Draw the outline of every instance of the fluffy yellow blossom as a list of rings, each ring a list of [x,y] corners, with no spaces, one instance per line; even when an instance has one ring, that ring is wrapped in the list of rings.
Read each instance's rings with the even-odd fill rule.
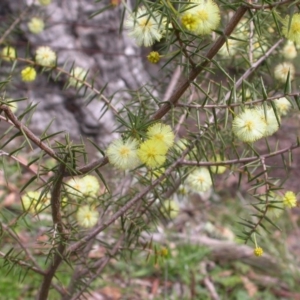
[[[29,191],[23,196],[22,197],[22,201],[24,209],[24,210],[28,211],[32,213],[38,213],[43,210],[50,205],[50,195],[44,195],[44,193],[41,197],[41,193],[37,191]]]
[[[285,116],[287,114],[291,107],[291,104],[287,98],[283,97],[282,97],[275,100],[274,103],[276,107],[276,108],[280,115]]]
[[[92,197],[98,196],[97,195],[99,191],[100,187],[100,185],[98,180],[95,176],[91,175],[87,175],[81,179],[83,182],[84,187],[85,185],[84,195]]]
[[[266,126],[264,135],[265,137],[273,135],[279,128],[279,124],[277,120],[276,116],[273,109],[271,107],[267,107],[266,110],[265,110],[263,106],[261,106],[257,108],[257,111],[262,120],[266,123]],[[280,117],[278,114],[279,121],[280,123]]]
[[[288,207],[289,208],[296,207],[297,203],[297,198],[294,192],[290,191],[288,191],[284,194],[283,201],[284,206]]]
[[[160,52],[155,51],[151,51],[147,57],[148,61],[151,63],[155,64],[159,62],[161,57],[159,53]]]
[[[39,4],[43,6],[47,6],[48,5],[53,1],[51,0],[38,0]]]
[[[158,140],[148,139],[150,140],[147,140],[141,144],[139,149],[138,150],[138,156],[142,163],[151,168],[157,168],[163,165],[166,159],[166,155],[168,150],[167,146],[162,142]]]
[[[232,57],[236,55],[238,50],[239,42],[239,41],[232,39],[228,39],[224,45],[221,48],[218,53],[220,56],[225,57]]]
[[[97,210],[87,205],[80,207],[77,212],[76,217],[77,221],[79,225],[86,228],[90,228],[96,225],[98,221],[99,217],[99,214]]]
[[[45,26],[44,22],[41,18],[35,17],[33,17],[27,24],[29,29],[31,33],[36,34],[38,34],[44,30],[44,26]]]
[[[193,0],[191,4],[189,4],[187,9],[181,14],[181,22],[183,27],[197,35],[203,35],[210,34],[213,30],[217,29],[220,22],[220,12],[219,8],[215,2],[211,0]]]
[[[163,201],[163,208],[164,206],[163,212],[166,212],[168,216],[172,219],[174,219],[178,216],[180,209],[178,204],[177,201],[176,201],[172,199],[168,199],[168,200]]]
[[[282,50],[283,57],[286,59],[291,60],[297,57],[297,50],[294,44],[294,42],[290,41],[288,41],[285,45]]]
[[[86,77],[88,72],[84,69],[80,67],[76,67],[72,69],[71,74],[74,77],[70,77],[69,80],[70,85],[73,86],[81,87],[82,85],[82,83],[77,80],[79,80],[84,81]]]
[[[291,41],[295,42],[298,44],[300,44],[300,14],[298,13],[297,13],[290,16],[286,16],[283,22],[283,26],[282,31],[285,37]]]
[[[233,133],[237,136],[237,138],[244,142],[253,142],[263,137],[266,131],[266,124],[259,114],[258,113],[256,109],[245,109],[245,111],[241,113],[236,116],[235,117],[232,123],[232,129]]]
[[[106,153],[110,163],[116,167],[122,170],[134,169],[134,168],[138,166],[141,162],[138,157],[138,150],[139,144],[137,140],[135,139],[130,138],[125,141],[121,139],[116,140],[111,143],[108,147]]]
[[[218,174],[222,174],[226,171],[226,167],[224,166],[211,166],[210,168],[212,173]],[[213,160],[215,162],[221,162],[222,160],[220,155],[216,155],[215,159],[214,157]]]
[[[155,124],[150,126],[147,131],[147,137],[152,140],[164,143],[168,149],[173,146],[174,142],[175,136],[173,132],[171,127],[169,125],[165,125],[161,123],[157,123]]]
[[[290,75],[290,80],[293,80],[295,76],[295,68],[293,64],[288,62],[284,62],[277,65],[274,70],[274,78],[283,83],[287,82],[286,81],[289,73]]]
[[[256,247],[254,250],[254,255],[258,257],[262,256],[263,254],[263,249],[260,247]]]
[[[166,23],[162,22],[163,18],[159,12],[155,11],[151,12],[151,14],[147,11],[146,7],[143,6],[138,9],[136,13],[130,13],[124,23],[125,28],[129,31],[128,35],[135,39],[136,43],[140,46],[144,45],[144,46],[148,47],[152,45],[157,41],[160,41],[164,33],[165,29],[165,24]]]
[[[34,68],[32,67],[28,67],[24,68],[21,72],[21,76],[23,81],[26,82],[30,82],[35,80],[36,78],[36,72]]]
[[[56,55],[55,53],[50,47],[46,46],[41,46],[36,50],[36,54],[35,58],[36,62],[42,66],[51,67],[49,66],[54,66],[56,62]]]
[[[205,192],[210,189],[211,185],[212,187],[212,182],[210,174],[207,168],[201,167],[194,169],[188,176],[185,182],[188,187],[195,192]]]
[[[83,197],[86,193],[86,182],[81,178],[77,177],[73,177],[75,178],[72,178],[66,182],[66,190],[71,197],[78,198]]]
[[[16,50],[15,48],[10,46],[7,46],[3,48],[1,55],[3,60],[8,61],[13,61],[16,57]]]

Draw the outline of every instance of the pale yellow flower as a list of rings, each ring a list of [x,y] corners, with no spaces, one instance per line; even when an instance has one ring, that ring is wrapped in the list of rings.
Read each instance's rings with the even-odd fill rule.
[[[86,228],[90,228],[96,225],[98,221],[99,217],[99,214],[97,210],[87,205],[80,207],[77,212],[76,217],[77,221],[79,225]]]
[[[21,72],[21,76],[23,81],[26,82],[30,82],[35,80],[36,78],[36,72],[34,68],[32,67],[28,67],[24,68]]]
[[[88,73],[87,70],[84,69],[80,67],[76,67],[72,69],[71,74],[74,77],[70,77],[69,80],[70,85],[73,86],[81,87],[84,84],[79,81],[84,81]]]
[[[155,140],[151,139],[147,140],[141,144],[139,149],[138,150],[138,156],[142,163],[143,163],[147,166],[153,168],[157,168],[163,165],[166,159],[166,155],[168,150],[167,146],[162,142]]]
[[[165,31],[165,22],[162,21],[163,19],[162,15],[156,11],[152,11],[151,14],[148,12],[146,7],[143,6],[138,9],[136,13],[131,12],[127,17],[124,23],[125,28],[129,30],[128,35],[136,40],[137,45],[141,46],[143,45],[147,47],[153,45],[156,41],[160,41]]]
[[[285,97],[282,97],[275,100],[274,103],[276,107],[276,108],[280,115],[285,116],[287,114],[291,107],[292,106],[289,100]]]
[[[285,45],[282,50],[282,53],[285,59],[291,60],[297,57],[297,50],[293,42],[292,41],[288,41]]]
[[[1,54],[2,54],[2,59],[6,61],[13,61],[16,57],[16,50],[15,48],[10,46],[5,46],[7,47],[4,47]]]
[[[294,192],[290,191],[288,191],[284,194],[283,201],[284,206],[285,206],[289,208],[296,207],[297,205],[297,198]]]
[[[194,169],[188,176],[185,182],[188,187],[195,192],[205,192],[211,188],[212,184],[212,182],[210,174],[207,168],[201,167]]]
[[[137,140],[136,139],[128,138],[125,142],[121,139],[116,140],[111,143],[108,147],[106,153],[110,163],[116,167],[122,170],[127,170],[136,168],[141,162],[138,157],[138,150],[139,144]]]
[[[189,4],[187,9],[181,14],[181,22],[183,27],[197,35],[203,35],[210,34],[213,30],[217,29],[220,22],[220,12],[219,8],[215,2],[211,0],[193,0],[191,4]]]
[[[41,46],[36,50],[36,54],[35,58],[36,62],[42,66],[47,66],[45,67],[54,66],[56,62],[56,55],[55,53],[50,47],[46,46]]]
[[[263,106],[259,106],[258,108],[257,106],[257,111],[261,118],[266,124],[265,132],[264,135],[265,137],[273,135],[279,128],[280,123],[279,124],[278,122],[275,114],[273,109],[270,107],[266,107],[266,109],[265,110]],[[277,117],[279,118],[279,122],[280,122],[280,115],[278,113]]]
[[[297,13],[290,16],[286,16],[283,22],[283,26],[282,31],[285,37],[290,40],[297,43],[298,44],[300,44],[300,14],[298,13]]]
[[[287,82],[286,81],[289,73],[290,75],[290,80],[293,80],[295,75],[295,68],[293,64],[288,62],[284,62],[277,65],[274,70],[274,78],[283,83]]]
[[[27,24],[29,29],[31,33],[35,34],[39,34],[40,33],[44,30],[44,26],[45,26],[44,22],[41,18],[35,17],[33,17]]]
[[[173,146],[174,142],[175,136],[173,132],[171,127],[169,125],[165,125],[161,123],[157,123],[155,124],[150,126],[147,131],[147,137],[155,141],[162,142],[169,148]]]
[[[259,114],[258,113],[256,109],[246,109],[241,113],[236,116],[235,117],[232,123],[232,129],[233,133],[237,136],[237,138],[244,142],[253,142],[263,137],[266,131],[266,124]]]

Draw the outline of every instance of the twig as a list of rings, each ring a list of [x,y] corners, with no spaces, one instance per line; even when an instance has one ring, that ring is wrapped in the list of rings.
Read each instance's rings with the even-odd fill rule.
[[[299,142],[295,144],[290,146],[273,152],[268,154],[265,154],[258,156],[249,157],[236,159],[228,160],[217,162],[202,162],[192,161],[182,160],[181,165],[196,166],[221,166],[245,163],[256,161],[263,159],[265,159],[285,153],[300,147],[300,146]]]
[[[290,96],[293,97],[297,96],[296,97],[300,96],[300,92],[296,92],[294,93],[281,94],[279,95],[269,97],[266,99],[260,99],[252,101],[246,102],[237,103],[223,104],[208,104],[204,105],[194,104],[189,104],[179,103],[178,102],[177,107],[183,107],[197,109],[218,109],[235,107],[242,106],[250,106],[263,102],[269,102],[274,101],[282,97]]]
[[[29,10],[30,8],[31,7],[27,7],[20,15],[10,26],[4,33],[0,39],[0,46],[3,43],[6,38],[12,31],[17,25],[19,23],[20,23]]]
[[[54,182],[52,190],[51,199],[51,207],[53,224],[58,231],[60,235],[60,241],[55,253],[54,258],[46,272],[44,279],[41,286],[39,291],[38,300],[42,300],[47,299],[52,280],[55,275],[56,271],[64,258],[64,252],[66,247],[66,243],[68,239],[68,233],[65,229],[62,221],[60,209],[61,205],[60,201],[61,191],[61,187],[63,180],[63,175],[65,168],[65,164],[61,163],[58,169]]]
[[[198,67],[194,68],[189,74],[187,79],[182,83],[169,99],[167,103],[166,103],[153,115],[152,119],[156,120],[160,119],[174,106],[175,106],[180,98],[190,85],[193,80],[198,76],[200,72],[204,70],[206,66],[210,63],[212,58],[216,55],[225,42],[226,41],[226,37],[230,35],[234,29],[248,9],[245,5],[241,5],[236,12],[229,23],[226,27],[223,35],[219,37],[215,43],[212,46],[207,53],[205,57],[205,61],[201,63]]]
[[[16,161],[21,165],[27,170],[29,171],[33,174],[37,176],[37,178],[39,178],[45,183],[47,182],[44,178],[39,175],[33,168],[32,166],[28,166],[27,163],[26,163],[21,159],[20,159],[17,157],[1,150],[0,151],[0,156],[4,155],[9,157]]]
[[[7,105],[0,105],[0,109],[4,111],[6,115],[9,119],[15,126],[18,129],[24,134],[34,143],[41,149],[45,151],[48,155],[59,161],[61,161],[60,160],[55,151],[44,143],[30,130],[18,120],[16,116],[15,116]]]
[[[203,280],[204,285],[205,285],[209,292],[212,300],[220,300],[220,298],[216,291],[216,290],[213,283],[210,279],[207,273],[206,267],[207,263],[205,262],[200,263],[201,273],[205,276]]]

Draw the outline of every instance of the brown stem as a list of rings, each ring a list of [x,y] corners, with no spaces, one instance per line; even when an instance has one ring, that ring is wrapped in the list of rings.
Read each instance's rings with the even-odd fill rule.
[[[54,230],[56,230],[56,227],[60,236],[60,241],[55,253],[53,261],[46,272],[44,279],[42,283],[38,297],[38,300],[42,300],[47,299],[50,287],[51,287],[52,280],[54,276],[56,271],[61,263],[63,259],[66,246],[66,243],[68,239],[68,233],[65,229],[62,221],[60,208],[61,208],[60,198],[61,194],[61,188],[63,180],[63,176],[65,169],[65,164],[61,163],[57,172],[56,177],[54,180],[51,197],[51,204],[52,218],[54,226]]]
[[[169,99],[167,103],[166,103],[153,115],[152,119],[155,120],[161,119],[172,107],[176,105],[176,104],[180,98],[190,85],[193,80],[198,76],[200,72],[204,70],[211,61],[211,59],[215,56],[226,41],[226,37],[230,35],[234,29],[248,9],[246,6],[243,5],[239,7],[229,23],[226,27],[222,36],[220,36],[212,46],[207,53],[205,57],[205,61],[191,71],[188,77],[179,87]]]

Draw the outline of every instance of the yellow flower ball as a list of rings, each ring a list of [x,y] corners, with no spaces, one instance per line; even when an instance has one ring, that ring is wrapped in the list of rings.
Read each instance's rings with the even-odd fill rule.
[[[161,123],[157,123],[155,124],[150,126],[147,131],[147,137],[155,141],[164,143],[168,149],[173,146],[174,142],[175,136],[173,132],[171,127],[169,125],[165,125]]]
[[[297,205],[297,198],[294,192],[290,191],[288,191],[284,194],[283,201],[284,206],[285,206],[289,208],[296,207]]]
[[[209,190],[211,188],[212,184],[212,180],[209,172],[208,169],[203,167],[199,167],[199,168],[194,169],[188,176],[185,182],[188,187],[193,191],[196,192],[205,192]]]
[[[284,20],[283,22],[283,26],[282,31],[284,36],[291,41],[295,42],[298,44],[300,44],[300,14],[298,13],[296,13],[291,16],[287,15]]]
[[[36,72],[34,68],[32,67],[28,67],[24,68],[21,72],[21,76],[23,81],[26,82],[30,82],[35,80],[36,78],[37,73]]]
[[[293,80],[295,76],[295,72],[296,72],[295,68],[293,64],[288,62],[284,62],[279,64],[274,68],[274,78],[280,82],[285,83],[288,77],[288,73],[290,77],[290,80]]]
[[[260,247],[256,247],[254,250],[254,255],[258,257],[262,256],[263,254],[263,249]]]
[[[54,66],[56,62],[56,55],[55,53],[50,47],[46,46],[40,46],[42,47],[38,47],[36,51],[36,55],[35,58],[36,62],[42,66],[51,67],[49,66]]]
[[[3,48],[1,55],[3,60],[8,61],[13,61],[16,57],[16,50],[15,48],[10,46],[7,46]]]
[[[78,224],[83,227],[88,228],[94,227],[97,223],[99,218],[99,214],[97,210],[87,205],[80,207],[77,212],[76,217]]]
[[[37,17],[34,17],[27,23],[29,31],[34,34],[38,34],[42,32],[44,29],[44,25],[45,27],[44,21],[42,19]]]
[[[137,155],[139,145],[138,141],[135,139],[129,138],[125,141],[121,140],[123,139],[118,139],[114,141],[109,145],[107,149],[106,154],[109,160],[109,162],[117,168],[123,170],[127,170],[136,168],[141,162],[138,157],[138,153]]]
[[[152,53],[151,51],[147,57],[148,61],[151,63],[155,64],[159,62],[161,57],[159,53],[160,52],[154,51],[152,51]]]
[[[220,22],[220,12],[219,8],[215,2],[211,0],[194,0],[182,14],[181,17],[181,22],[183,27],[197,35],[203,35],[210,34],[213,30],[217,29]]]
[[[149,139],[142,143],[139,148],[137,154],[142,163],[151,168],[157,168],[163,165],[166,159],[166,155],[168,150],[167,146],[164,143],[157,140]]]
[[[232,129],[233,133],[237,136],[237,138],[244,142],[253,142],[263,137],[266,131],[266,124],[265,122],[258,113],[256,109],[246,109],[241,113],[236,116],[235,117],[232,123]]]

